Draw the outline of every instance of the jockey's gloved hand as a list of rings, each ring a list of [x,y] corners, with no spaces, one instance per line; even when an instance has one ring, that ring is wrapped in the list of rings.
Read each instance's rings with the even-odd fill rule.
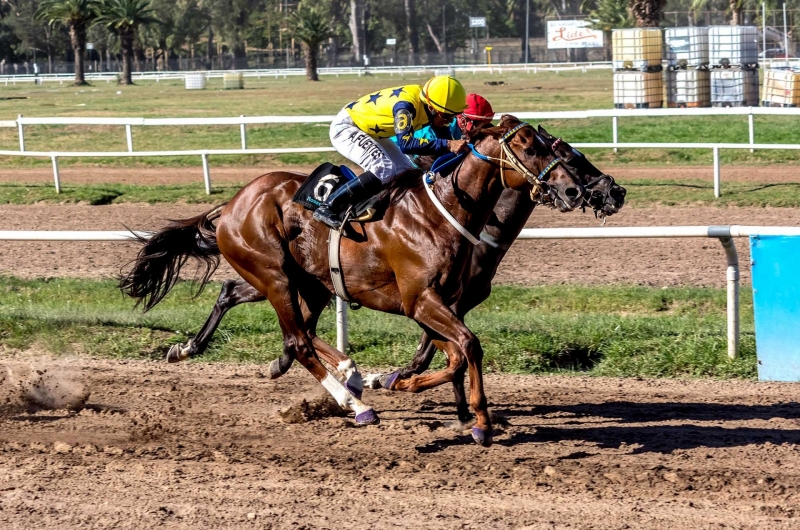
[[[468,151],[468,144],[467,140],[453,140],[447,142],[449,151],[456,154]]]

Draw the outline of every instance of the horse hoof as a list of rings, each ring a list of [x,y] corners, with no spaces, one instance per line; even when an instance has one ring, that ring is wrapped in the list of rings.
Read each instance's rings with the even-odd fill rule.
[[[492,433],[491,428],[486,430],[482,429],[478,427],[472,427],[472,435],[475,442],[484,447],[488,447],[492,445]]]
[[[359,400],[362,398],[363,390],[362,388],[358,388],[350,384],[349,380],[348,380],[344,382],[344,384],[345,388],[349,391],[352,396]]]
[[[274,380],[282,376],[284,374],[281,370],[279,359],[274,359],[269,366],[269,378]]]
[[[392,387],[395,383],[399,376],[399,372],[393,372],[381,378],[380,382],[382,387],[389,390],[392,390]]]
[[[188,354],[183,353],[184,348],[183,344],[179,343],[172,346],[169,350],[166,356],[167,363],[176,363],[184,360],[188,358]]]
[[[357,425],[376,425],[380,423],[380,419],[373,409],[369,409],[356,415],[355,420]]]

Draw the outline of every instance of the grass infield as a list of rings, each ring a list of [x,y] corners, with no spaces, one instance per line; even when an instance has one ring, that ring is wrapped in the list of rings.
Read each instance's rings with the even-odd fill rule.
[[[0,119],[15,119],[17,115],[42,116],[186,117],[335,114],[347,103],[368,92],[396,85],[424,82],[430,76],[326,76],[317,84],[297,78],[246,78],[246,90],[221,90],[221,80],[211,80],[206,91],[186,91],[180,81],[144,82],[130,88],[102,82],[82,88],[54,84],[9,86],[2,89],[6,96],[29,98],[5,101],[0,108]],[[574,110],[613,107],[611,71],[600,70],[587,72],[533,73],[459,74],[466,89],[486,95],[497,112]],[[629,142],[748,142],[747,118],[743,116],[661,118],[620,118],[619,138]],[[29,126],[25,128],[26,150],[127,151],[124,126]],[[135,150],[161,150],[222,148],[239,149],[240,145],[238,126],[162,127],[133,127]],[[288,125],[248,126],[248,147],[255,148],[329,146],[328,124]],[[594,162],[601,164],[672,165],[712,165],[711,150],[629,150],[615,154],[610,150],[586,150]],[[609,142],[613,139],[611,118],[579,120],[552,120],[541,123],[552,132],[572,142]],[[800,143],[800,122],[793,117],[755,116],[756,143]],[[343,162],[341,157],[325,154],[216,157],[212,165],[311,165],[328,160]],[[62,166],[199,166],[199,157],[152,158],[61,159]],[[776,151],[722,150],[721,164],[800,163],[800,151]],[[6,168],[49,167],[50,159],[8,157],[0,159]],[[18,150],[17,129],[0,128],[0,149]],[[503,80],[503,85],[484,84]]]
[[[706,288],[681,288],[552,286],[528,288],[504,286],[496,288],[491,298],[467,317],[467,323],[480,339],[485,350],[486,371],[533,374],[557,372],[615,376],[755,378],[756,368],[751,294],[742,291],[742,335],[740,357],[729,362],[726,343],[725,290]],[[0,344],[17,349],[34,348],[61,355],[82,354],[107,358],[162,358],[171,345],[194,335],[205,320],[218,294],[219,285],[213,284],[197,299],[190,298],[192,283],[179,283],[174,293],[148,314],[143,314],[109,281],[64,279],[28,280],[0,277]],[[202,361],[265,362],[280,355],[282,343],[278,322],[269,303],[241,305],[228,313]],[[418,326],[408,319],[364,309],[350,313],[351,356],[360,364],[374,366],[401,366],[410,360],[420,333]],[[335,344],[334,311],[326,310],[320,322],[321,337]]]

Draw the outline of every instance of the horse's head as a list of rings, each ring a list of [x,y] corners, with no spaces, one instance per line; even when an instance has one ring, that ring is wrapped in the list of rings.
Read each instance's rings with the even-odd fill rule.
[[[514,189],[524,189],[533,185],[531,195],[534,200],[557,208],[563,212],[570,211],[582,205],[585,192],[584,184],[563,162],[558,156],[554,155],[550,144],[531,126],[510,115],[503,115],[499,126],[482,128],[470,134],[470,139],[480,151],[491,155],[500,166],[500,177],[504,186]]]
[[[587,190],[584,203],[592,208],[596,216],[601,219],[618,212],[624,204],[626,193],[626,189],[616,183],[613,177],[604,173],[597,168],[579,151],[561,139],[551,136],[542,126],[538,126],[538,132],[550,144],[554,154],[563,159],[581,180]]]

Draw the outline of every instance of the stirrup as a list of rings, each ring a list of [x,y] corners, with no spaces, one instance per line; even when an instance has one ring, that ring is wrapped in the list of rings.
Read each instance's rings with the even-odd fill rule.
[[[314,213],[312,218],[322,223],[329,228],[333,230],[340,231],[344,224],[339,214],[335,214],[326,208],[322,211],[326,210],[331,213],[327,217],[321,213],[321,209],[317,209]],[[332,226],[331,223],[336,223],[334,222],[338,222],[338,226]]]

